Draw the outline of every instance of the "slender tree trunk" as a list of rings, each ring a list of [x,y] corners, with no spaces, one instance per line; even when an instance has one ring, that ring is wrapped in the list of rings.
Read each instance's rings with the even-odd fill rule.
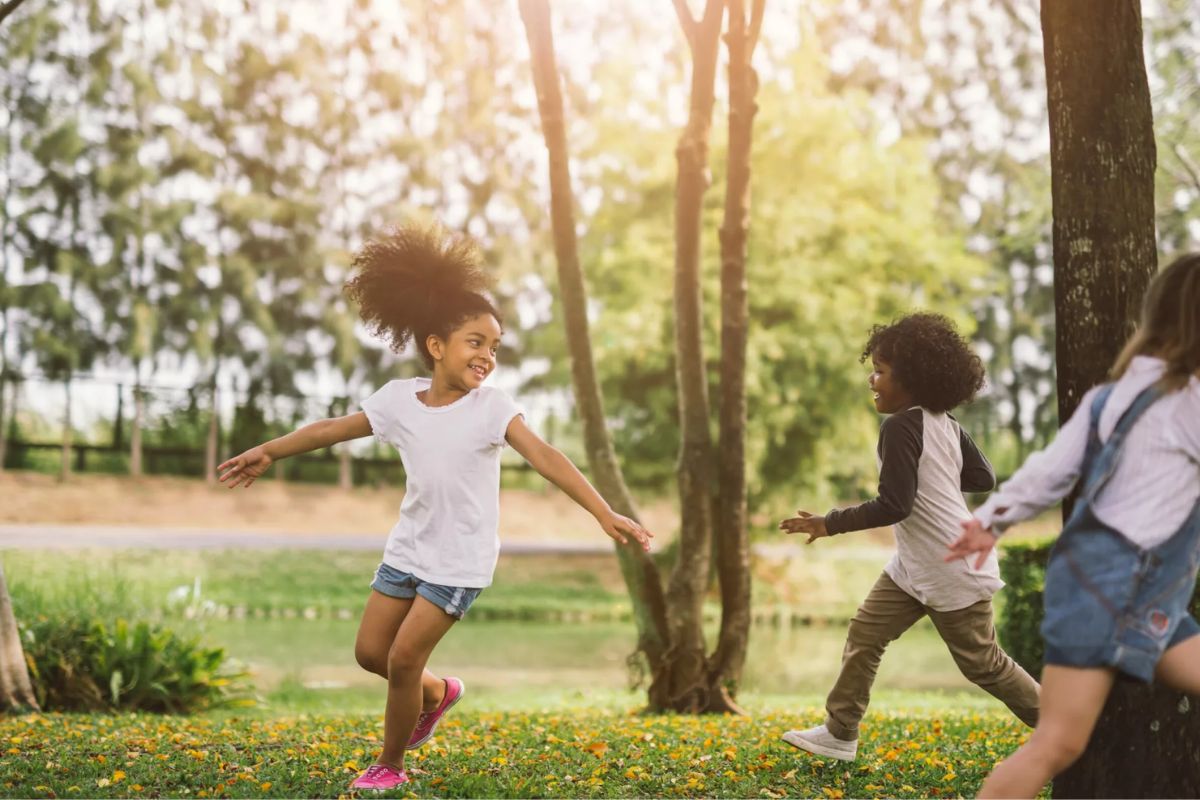
[[[211,485],[215,485],[217,481],[218,448],[219,432],[219,409],[217,383],[219,363],[214,366],[210,384],[210,403],[211,401],[209,428],[206,440],[205,459],[205,481]]]
[[[706,363],[703,351],[703,311],[700,273],[703,196],[711,181],[707,162],[714,100],[715,75],[724,7],[722,0],[707,0],[702,18],[694,19],[684,0],[673,0],[693,58],[689,118],[676,148],[677,174],[675,213],[675,309],[676,363],[681,443],[677,471],[681,524],[679,556],[671,575],[668,596],[670,641],[670,706],[679,710],[700,711],[709,707],[706,654],[702,623],[704,597],[708,584],[711,548],[713,469],[714,454],[711,436]]]
[[[590,473],[600,492],[618,512],[637,519],[636,507],[625,483],[607,428],[602,397],[595,370],[586,313],[586,290],[578,257],[563,106],[553,42],[548,0],[520,0],[520,9],[529,45],[543,131],[549,157],[552,220],[559,284],[571,364],[575,400],[584,428],[584,440]],[[669,697],[664,667],[668,645],[665,600],[658,571],[650,557],[633,545],[615,548],[633,607],[638,633],[638,649],[646,655],[652,673],[648,702],[654,710],[666,707]]]
[[[353,488],[352,454],[348,443],[343,443],[339,448],[339,487],[344,490],[348,490]]]
[[[0,712],[38,710],[38,704],[31,684],[30,677],[21,642],[19,631],[12,608],[9,592],[2,567],[0,567]]]
[[[1050,113],[1059,419],[1065,421],[1088,388],[1103,380],[1129,332],[1147,283],[1156,269],[1154,214],[1154,175],[1156,156],[1150,97],[1143,57],[1140,4],[1134,0],[1058,0],[1041,4]],[[1054,781],[1054,797],[1193,797],[1200,793],[1200,717],[1195,702],[1163,688],[1117,683],[1083,757]]]
[[[740,681],[750,634],[751,612],[750,562],[745,465],[745,439],[747,418],[745,376],[748,331],[747,240],[750,221],[750,166],[753,126],[756,110],[757,75],[751,64],[766,0],[754,0],[748,25],[744,0],[728,0],[729,28],[726,39],[729,56],[729,137],[724,220],[720,231],[721,251],[721,385],[718,476],[720,501],[715,529],[717,556],[716,562],[722,597],[722,615],[717,647],[709,663],[710,710],[738,709],[732,699]]]
[[[140,379],[133,386],[134,414],[131,424],[130,441],[130,474],[134,477],[140,477],[144,474],[143,459],[143,452],[142,429],[144,417],[144,393]]]
[[[63,427],[61,441],[61,455],[59,481],[65,481],[70,477],[71,471],[72,429],[72,398],[71,379],[69,375],[64,381],[64,395],[65,403],[63,419]]]
[[[8,405],[6,399],[9,383],[6,366],[0,369],[0,472],[4,471],[6,462],[8,443],[7,431],[8,427],[7,420]]]

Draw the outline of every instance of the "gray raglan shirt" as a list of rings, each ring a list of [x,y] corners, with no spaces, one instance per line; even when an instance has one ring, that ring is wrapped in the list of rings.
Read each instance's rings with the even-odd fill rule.
[[[894,525],[897,550],[884,570],[901,588],[927,606],[940,611],[957,610],[989,598],[1002,586],[995,552],[990,553],[981,570],[971,566],[977,556],[945,562],[948,545],[961,534],[961,522],[971,517],[961,492],[986,492],[995,488],[995,473],[984,455],[951,415],[914,407],[886,418],[881,427],[877,452],[880,474],[877,498],[851,508],[830,511],[826,516],[826,527],[830,534]]]

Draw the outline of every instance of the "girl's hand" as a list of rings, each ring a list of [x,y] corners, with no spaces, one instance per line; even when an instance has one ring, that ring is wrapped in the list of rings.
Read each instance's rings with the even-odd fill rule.
[[[980,569],[993,549],[997,539],[996,535],[984,528],[979,520],[973,517],[961,523],[963,531],[962,535],[950,545],[948,553],[943,560],[947,562],[960,558],[964,558],[974,553],[980,553],[974,564],[974,569]]]
[[[601,517],[599,521],[606,534],[620,544],[627,544],[631,535],[639,543],[644,551],[648,551],[650,547],[650,539],[654,536],[636,521],[615,512],[610,512],[606,515]]]
[[[234,488],[240,484],[246,489],[271,466],[273,460],[261,444],[221,464],[218,469],[221,474],[219,480],[223,482],[229,481],[228,488]]]
[[[809,537],[806,544],[812,544],[816,539],[830,536],[827,530],[824,516],[818,516],[802,510],[797,510],[798,517],[786,519],[779,524],[779,528],[789,534],[798,533],[805,533]]]

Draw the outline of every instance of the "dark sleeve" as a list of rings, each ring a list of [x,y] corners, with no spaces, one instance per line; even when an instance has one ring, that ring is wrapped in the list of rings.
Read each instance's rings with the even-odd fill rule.
[[[994,469],[986,457],[967,433],[960,427],[960,444],[962,455],[961,490],[965,492],[989,492],[995,488],[996,480]]]
[[[851,508],[830,511],[825,517],[826,529],[831,535],[853,531],[888,526],[904,520],[911,513],[917,491],[918,465],[923,447],[923,412],[918,408],[893,415],[884,421],[880,431],[879,452],[881,461],[878,494],[876,498]]]

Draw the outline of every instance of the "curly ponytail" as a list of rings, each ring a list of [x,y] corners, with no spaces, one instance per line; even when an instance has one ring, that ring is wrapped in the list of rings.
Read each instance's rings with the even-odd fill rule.
[[[490,314],[502,323],[499,313],[483,293],[490,283],[481,266],[478,249],[470,239],[452,234],[439,226],[410,225],[394,229],[383,237],[367,242],[355,256],[352,265],[356,272],[345,284],[346,294],[358,304],[360,316],[372,333],[386,340],[393,351],[401,352],[410,340],[415,340],[418,350],[427,366],[432,368],[433,360],[426,346],[426,338],[432,334],[445,339],[464,321],[484,313]]]

